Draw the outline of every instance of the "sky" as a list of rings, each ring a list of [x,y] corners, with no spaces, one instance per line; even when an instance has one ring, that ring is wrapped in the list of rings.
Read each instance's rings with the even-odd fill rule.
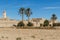
[[[60,0],[0,0],[0,18],[1,18],[4,10],[6,10],[7,16],[8,18],[12,19],[21,20],[21,16],[18,14],[19,8],[24,7],[25,9],[30,8],[32,12],[32,16],[31,14],[30,18],[41,18],[50,19],[52,14],[56,14],[56,15],[59,21],[60,19]],[[24,14],[24,19],[28,19],[27,18]]]

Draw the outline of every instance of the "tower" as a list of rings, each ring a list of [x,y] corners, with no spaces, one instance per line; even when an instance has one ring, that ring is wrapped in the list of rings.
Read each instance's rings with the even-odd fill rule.
[[[6,11],[4,9],[3,14],[3,18],[6,18]]]

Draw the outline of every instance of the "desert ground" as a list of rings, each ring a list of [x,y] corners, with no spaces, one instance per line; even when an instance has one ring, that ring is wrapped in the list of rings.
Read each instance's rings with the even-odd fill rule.
[[[0,28],[0,40],[17,40],[17,38],[20,38],[20,40],[60,40],[60,29],[22,29],[10,28]]]

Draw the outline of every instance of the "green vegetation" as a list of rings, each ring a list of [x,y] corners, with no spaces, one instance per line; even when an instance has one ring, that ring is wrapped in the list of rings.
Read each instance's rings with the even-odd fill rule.
[[[20,22],[16,25],[19,27],[25,26],[25,24],[23,23],[24,17],[24,13],[28,18],[28,22],[27,26],[33,26],[33,23],[29,22],[30,18],[30,16],[32,13],[30,8],[27,8],[25,11],[25,8],[20,8],[19,11],[19,13],[22,17],[22,22]],[[14,26],[15,26],[15,25],[14,24]]]
[[[28,22],[27,26],[33,26],[33,23],[29,22]]]
[[[25,8],[20,8],[19,10],[19,14],[21,14],[22,18],[22,23],[24,19],[24,12]]]
[[[44,23],[45,24],[40,24],[41,27],[31,27],[34,26],[33,23],[30,22],[29,19],[30,21],[30,17],[32,14],[31,9],[29,8],[26,9],[22,7],[22,8],[19,9],[19,13],[22,17],[22,21],[17,24],[17,27],[16,25],[12,25],[18,28],[30,28],[28,29],[34,28],[32,29],[36,28],[41,29],[39,28],[47,28],[48,26],[52,27],[50,26],[54,25],[52,26],[58,25],[59,27],[60,23],[56,24],[55,22],[57,18],[56,15],[57,14],[52,14],[51,20],[52,20],[52,25],[50,24],[49,23],[51,22],[49,20],[45,20]],[[28,18],[28,22],[27,25],[26,23],[27,27],[24,27],[25,25],[23,21],[24,21],[24,16],[25,14]],[[38,21],[37,19],[36,21]],[[46,27],[46,26],[47,26],[47,27]]]
[[[52,17],[51,17],[53,24],[53,28],[54,26],[55,20],[57,19],[56,14],[52,14]]]
[[[27,8],[25,12],[25,13],[28,18],[28,23],[30,19],[30,17],[32,13],[30,8]]]
[[[44,26],[48,26],[49,25],[49,21],[47,20],[44,21]]]
[[[25,25],[22,21],[17,24],[17,28],[24,27]]]

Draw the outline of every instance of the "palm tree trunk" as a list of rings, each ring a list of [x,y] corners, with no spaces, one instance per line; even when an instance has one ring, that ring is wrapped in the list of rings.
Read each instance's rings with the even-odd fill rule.
[[[54,26],[54,19],[53,21],[53,28]]]
[[[28,23],[30,19],[28,15]]]
[[[22,14],[22,23],[24,19],[24,14]]]

